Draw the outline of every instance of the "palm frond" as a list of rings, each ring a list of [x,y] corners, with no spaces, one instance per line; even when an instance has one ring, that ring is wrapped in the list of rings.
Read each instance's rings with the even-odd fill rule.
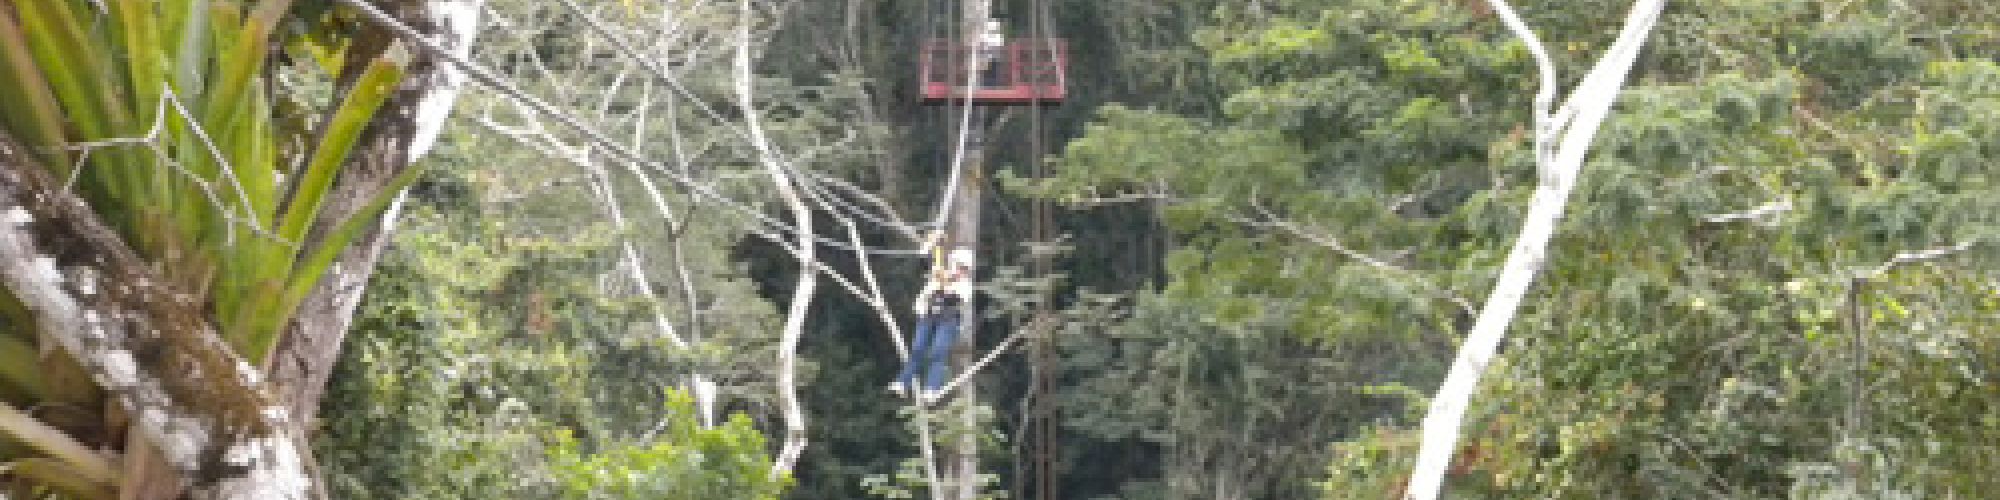
[[[408,170],[358,212],[341,220],[325,220],[320,211],[367,127],[401,82],[405,64],[397,54],[368,60],[346,92],[333,96],[323,115],[311,120],[277,120],[280,98],[267,83],[275,47],[302,44],[314,49],[307,63],[339,60],[349,42],[330,32],[295,38],[285,30],[330,26],[322,19],[294,20],[290,0],[250,2],[195,0],[46,0],[0,5],[0,132],[28,142],[42,168],[64,182],[179,291],[201,303],[222,336],[247,361],[259,365],[306,296],[343,248],[364,232],[400,188],[413,182],[417,174]],[[117,466],[88,446],[123,437],[121,418],[106,412],[102,392],[69,355],[44,345],[45,335],[8,291],[0,290],[0,439],[27,444],[33,455],[0,455],[12,468],[8,475],[78,498],[115,497]],[[279,147],[292,140],[306,144],[299,152]],[[64,415],[41,415],[51,407],[64,409]],[[95,422],[75,423],[77,413]],[[37,407],[36,416],[15,408]]]
[[[73,476],[84,482],[106,484],[115,484],[117,476],[113,461],[86,446],[62,431],[4,403],[0,403],[0,434],[31,447],[45,455],[61,462],[68,475]]]

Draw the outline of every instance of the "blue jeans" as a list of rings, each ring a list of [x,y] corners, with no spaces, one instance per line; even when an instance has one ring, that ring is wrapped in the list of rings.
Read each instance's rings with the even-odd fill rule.
[[[916,340],[911,352],[911,358],[896,379],[906,387],[914,387],[914,379],[919,369],[925,370],[924,390],[937,390],[942,387],[949,369],[949,355],[959,331],[958,311],[953,310],[938,314],[927,314],[920,317],[917,325]]]

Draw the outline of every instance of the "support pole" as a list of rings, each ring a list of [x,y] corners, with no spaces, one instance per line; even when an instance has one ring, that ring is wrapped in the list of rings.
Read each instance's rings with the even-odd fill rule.
[[[1054,500],[1058,499],[1055,463],[1057,433],[1054,396],[1057,362],[1053,346],[1054,338],[1049,309],[1056,292],[1054,282],[1050,281],[1047,288],[1040,290],[1029,325],[1032,329],[1030,359],[1032,379],[1029,391],[1029,418],[1025,425],[1031,434],[1033,456],[1031,474],[1034,479],[1034,500]],[[1050,243],[1049,228],[1051,224],[1047,199],[1036,199],[1031,210],[1032,222],[1030,256],[1034,276],[1052,280],[1052,269],[1046,249],[1041,246]],[[1030,105],[1030,158],[1033,178],[1044,179],[1047,175],[1042,156],[1044,152],[1041,112],[1043,103],[1037,98]],[[1047,41],[1047,14],[1045,1],[1035,0],[1030,15],[1030,39],[1038,44]],[[1029,62],[1038,69],[1051,62],[1054,50],[1034,50]]]
[[[958,42],[964,45],[967,76],[970,81],[962,105],[966,106],[961,139],[962,158],[955,166],[959,171],[949,173],[959,180],[949,194],[951,210],[945,228],[952,249],[968,249],[974,257],[971,278],[976,283],[980,251],[979,240],[984,178],[984,156],[983,109],[970,98],[980,81],[979,70],[985,66],[983,45],[988,37],[999,35],[991,32],[992,0],[967,0],[963,4],[961,33],[966,35]],[[949,406],[961,409],[961,428],[968,430],[952,448],[945,475],[950,478],[944,498],[972,500],[978,495],[978,453],[976,429],[978,424],[975,384],[969,383],[953,393],[955,398]],[[974,294],[961,300],[960,333],[952,350],[953,366],[969,366],[976,355],[973,351],[979,323]]]
[[[975,109],[974,126],[968,128],[966,133],[971,135],[960,174],[963,180],[954,194],[956,210],[952,215],[949,226],[950,240],[956,248],[970,249],[975,257],[973,269],[975,281],[978,264],[984,157],[984,142],[977,114],[979,110]],[[977,498],[978,453],[976,435],[967,432],[954,449],[954,462],[949,468],[955,490],[949,497],[964,500]],[[953,348],[953,366],[970,366],[977,354],[974,349],[979,316],[972,296],[961,301],[960,333]],[[968,383],[953,393],[956,399],[952,406],[963,409],[961,416],[963,429],[974,429],[978,423],[976,412],[971,409],[976,403],[976,384]]]

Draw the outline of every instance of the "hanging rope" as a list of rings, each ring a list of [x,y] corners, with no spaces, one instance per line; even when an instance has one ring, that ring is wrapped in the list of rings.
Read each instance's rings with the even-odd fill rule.
[[[1039,319],[1028,329],[1018,330],[1011,334],[979,360],[959,373],[945,386],[939,390],[936,399],[942,399],[970,379],[1025,336],[1043,326]],[[1040,118],[1041,97],[1038,91],[1031,96],[1031,122],[1030,159],[1038,176],[1043,174],[1041,159],[1042,152]],[[1031,37],[1043,40],[1048,50],[1041,56],[1055,63],[1056,45],[1053,37],[1046,37],[1042,23],[1047,16],[1046,7],[1041,0],[1035,0],[1031,32]],[[1046,213],[1036,212],[1031,222],[1036,238],[1046,238],[1043,226]],[[1063,66],[1057,64],[1057,81],[1066,84]],[[955,162],[952,182],[955,189],[958,167]],[[958,155],[965,153],[964,141],[960,140]],[[940,207],[940,221],[944,215],[942,211],[950,208],[948,203]],[[961,128],[961,140],[965,131]],[[1038,205],[1045,210],[1046,206]],[[951,198],[947,193],[947,201]],[[962,122],[961,127],[967,126]]]
[[[965,85],[961,87],[963,95],[957,101],[960,108],[960,113],[953,155],[950,162],[950,169],[944,191],[929,227],[935,230],[943,228],[945,220],[950,216],[961,181],[964,160],[973,136],[971,125],[976,106],[973,105],[978,83],[978,67],[981,53],[975,43],[984,41],[973,39],[981,32],[968,32],[961,27],[955,30],[959,36],[958,45],[951,53],[962,54]],[[985,0],[981,0],[981,13],[990,12],[990,4]],[[972,19],[968,15],[966,21]]]

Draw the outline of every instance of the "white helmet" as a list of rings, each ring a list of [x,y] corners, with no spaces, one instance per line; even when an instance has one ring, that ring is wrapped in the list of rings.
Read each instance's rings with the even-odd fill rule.
[[[1005,45],[1005,37],[1002,23],[998,20],[990,19],[983,25],[984,30],[981,34],[981,41],[985,46],[996,48]]]
[[[948,258],[948,262],[951,267],[956,268],[962,267],[969,269],[974,266],[974,254],[970,249],[960,248],[951,251]]]

